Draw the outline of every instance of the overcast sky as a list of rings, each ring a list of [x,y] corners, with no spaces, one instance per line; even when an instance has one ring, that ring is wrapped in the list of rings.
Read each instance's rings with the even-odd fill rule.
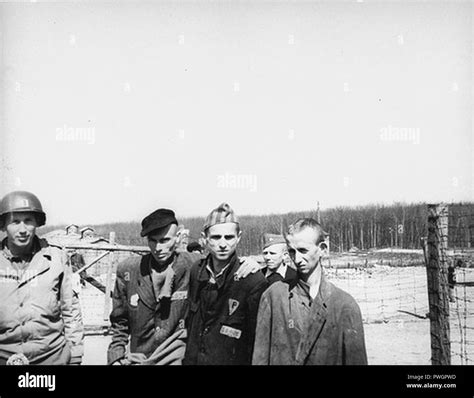
[[[139,220],[157,207],[171,207],[181,216],[204,215],[224,199],[241,215],[312,209],[319,200],[322,208],[392,201],[453,201],[473,199],[473,2],[388,3],[384,2],[250,2],[134,3],[130,2],[46,3],[40,1],[0,5],[1,63],[0,195],[16,189],[30,190],[41,198],[51,223],[94,223]]]

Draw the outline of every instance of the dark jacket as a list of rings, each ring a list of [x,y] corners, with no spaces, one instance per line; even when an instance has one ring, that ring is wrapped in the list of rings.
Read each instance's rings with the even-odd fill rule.
[[[312,301],[300,282],[293,286],[282,282],[275,283],[263,294],[260,304],[252,364],[262,365],[367,365],[367,359],[361,313],[358,305],[350,295],[326,280],[323,274],[318,295]]]
[[[158,346],[179,329],[184,327],[184,321],[187,309],[187,294],[191,265],[199,259],[199,255],[183,252],[176,255],[172,268],[175,272],[172,299],[163,299],[157,303],[152,282],[150,262],[153,256],[149,254],[142,257],[131,257],[118,265],[116,281],[113,296],[113,309],[110,316],[112,336],[112,340],[108,349],[108,363],[110,364],[125,357],[127,344],[130,336],[130,353],[142,353],[148,356],[152,354]]]
[[[283,281],[288,283],[296,279],[297,277],[297,272],[292,268],[288,266],[287,267],[284,278],[280,273],[276,272],[273,273],[267,277],[266,278],[270,285],[274,283],[279,281]]]
[[[262,292],[267,288],[268,283],[260,271],[237,281],[234,278],[234,274],[240,266],[238,258],[235,254],[231,260],[229,266],[215,284],[209,283],[210,275],[205,266],[211,260],[210,256],[194,265],[191,271],[189,290],[189,314],[187,319],[188,335],[188,341],[184,361],[185,365],[250,365],[251,361],[255,334],[256,320],[259,302]],[[213,297],[211,305],[210,297]]]

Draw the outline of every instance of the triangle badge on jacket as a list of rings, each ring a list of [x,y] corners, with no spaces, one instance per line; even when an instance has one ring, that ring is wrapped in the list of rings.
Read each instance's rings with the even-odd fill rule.
[[[239,301],[238,301],[234,299],[229,299],[229,316],[231,315],[235,312],[239,305]]]

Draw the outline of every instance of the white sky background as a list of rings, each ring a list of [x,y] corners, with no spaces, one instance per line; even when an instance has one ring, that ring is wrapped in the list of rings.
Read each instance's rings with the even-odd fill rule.
[[[179,216],[205,215],[224,199],[241,215],[311,209],[319,199],[322,208],[392,201],[456,201],[473,199],[473,2],[378,3],[368,2],[332,3],[220,2],[168,3],[38,3],[0,4],[1,64],[1,108],[0,165],[2,173],[0,195],[19,188],[37,193],[45,206],[50,224],[66,222],[91,223],[138,220],[158,207],[172,207]],[[387,128],[413,128],[414,135],[404,140],[382,137]],[[94,135],[73,141],[59,140],[58,133],[86,129]],[[239,187],[223,186],[222,176],[227,173],[232,178],[250,174],[248,184]]]

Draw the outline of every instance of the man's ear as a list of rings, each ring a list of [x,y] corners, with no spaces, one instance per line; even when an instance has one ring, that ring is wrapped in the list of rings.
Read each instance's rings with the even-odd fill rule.
[[[239,243],[242,235],[242,230],[239,230],[238,234],[237,235],[237,243]]]
[[[321,256],[323,257],[327,257],[328,255],[328,247],[326,242],[322,242],[318,245],[321,252]]]
[[[288,250],[286,243],[281,245],[281,255],[283,256],[287,256],[289,255]]]
[[[207,244],[208,240],[207,238],[207,234],[203,231],[201,233],[201,239],[204,244]]]

